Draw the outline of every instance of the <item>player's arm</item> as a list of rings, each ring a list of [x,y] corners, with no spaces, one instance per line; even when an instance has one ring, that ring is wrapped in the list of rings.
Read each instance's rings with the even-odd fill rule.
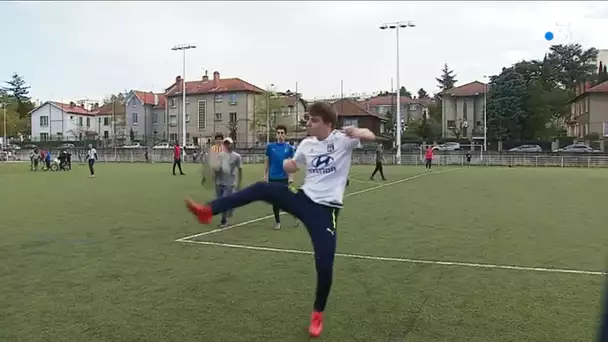
[[[368,129],[366,128],[348,127],[343,130],[344,131],[348,137],[360,140],[361,141],[365,141],[369,142],[377,140],[375,134]]]
[[[294,147],[290,147],[289,151],[288,159],[294,158],[295,153],[295,149]],[[293,183],[294,178],[293,173],[288,173],[288,182],[289,184]]]
[[[297,148],[294,154],[293,158],[284,160],[283,165],[284,170],[289,174],[289,177],[292,177],[292,174],[300,170],[299,169],[298,165],[306,165],[306,157],[304,153],[305,149],[305,145],[304,140]]]

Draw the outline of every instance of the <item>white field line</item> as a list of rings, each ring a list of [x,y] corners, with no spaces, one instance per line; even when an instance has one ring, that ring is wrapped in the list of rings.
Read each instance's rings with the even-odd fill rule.
[[[335,253],[336,256],[347,258],[372,260],[376,261],[399,262],[417,264],[421,264],[447,266],[456,266],[474,268],[498,269],[522,271],[553,273],[588,275],[608,275],[608,272],[568,269],[533,267],[510,265],[504,265],[447,261],[428,260],[388,257],[371,256],[367,255],[351,254]],[[260,251],[284,253],[297,254],[312,255],[311,251],[277,248],[233,244],[204,241],[182,240],[181,242],[194,244],[215,246],[220,247]]]
[[[389,186],[413,180],[424,176],[454,171],[462,169],[463,168],[455,168],[434,172],[426,172],[405,178],[395,181],[385,183],[372,187],[349,193],[343,196],[346,197],[344,198],[358,195]],[[268,219],[274,217],[274,214],[265,216],[250,220],[235,224],[224,228],[220,228],[212,230],[205,232],[199,233],[176,239],[175,241],[180,242],[185,242],[188,240],[199,237],[214,234],[232,229]],[[281,212],[281,216],[286,213]]]

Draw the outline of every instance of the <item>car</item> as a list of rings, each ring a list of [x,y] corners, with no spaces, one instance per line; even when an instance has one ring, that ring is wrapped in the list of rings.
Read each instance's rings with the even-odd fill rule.
[[[576,144],[572,144],[567,146],[563,148],[558,149],[552,152],[578,153],[601,152],[597,150],[595,150],[586,144],[582,144],[578,143]]]
[[[460,149],[460,144],[456,142],[447,142],[440,145],[433,147],[433,150],[436,151],[459,151]]]
[[[134,149],[143,147],[139,144],[141,143],[135,142],[137,143],[133,143],[128,145],[123,146],[122,148],[129,149]]]
[[[510,149],[507,151],[512,152],[542,152],[542,148],[538,145],[534,144],[525,144]]]
[[[162,143],[158,144],[154,146],[153,145],[153,149],[170,149],[172,148],[169,143]]]

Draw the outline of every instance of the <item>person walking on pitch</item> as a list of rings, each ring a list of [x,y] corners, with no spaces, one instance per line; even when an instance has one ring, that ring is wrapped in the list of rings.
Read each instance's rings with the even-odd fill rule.
[[[375,152],[376,166],[369,180],[373,180],[377,172],[379,172],[382,178],[382,180],[386,181],[386,179],[383,173],[383,164],[384,160],[383,153],[383,146],[379,143]]]
[[[266,150],[266,154],[264,180],[271,183],[282,184],[289,187],[293,181],[291,176],[284,170],[283,165],[284,161],[293,157],[295,152],[293,147],[289,143],[285,142],[286,134],[286,127],[280,124],[276,129],[276,142],[268,144]],[[274,229],[281,229],[280,216],[280,208],[277,204],[272,206],[275,222]],[[296,219],[296,226],[298,225],[298,221]]]
[[[240,190],[243,176],[242,171],[242,160],[241,155],[233,151],[233,140],[229,137],[224,139],[223,144],[224,146],[222,151],[218,155],[219,162],[215,168],[216,175],[215,180],[215,185],[217,198],[225,197],[233,193],[235,189]],[[228,221],[228,217],[232,217],[233,210],[229,210],[222,213],[220,225],[223,228],[229,226]]]
[[[426,150],[425,155],[425,168],[427,171],[431,171],[433,155],[433,146],[429,146]]]
[[[186,174],[182,171],[182,167],[181,163],[183,151],[182,148],[176,140],[174,147],[174,160],[172,170],[174,177],[176,174],[176,165],[178,168],[181,176]]]
[[[91,178],[95,178],[94,166],[95,162],[98,158],[97,153],[95,147],[94,149],[90,143],[88,146],[87,159]]]
[[[352,151],[359,145],[360,141],[375,141],[375,135],[366,128],[347,127],[340,131],[335,129],[337,124],[337,113],[329,103],[317,102],[309,107],[307,126],[309,136],[300,143],[293,158],[283,161],[283,167],[288,174],[296,173],[302,166],[306,171],[304,182],[300,190],[294,191],[283,184],[265,182],[261,181],[228,196],[217,199],[205,204],[199,204],[189,199],[185,200],[187,208],[195,215],[200,223],[209,224],[213,216],[258,201],[264,201],[273,205],[277,205],[283,210],[297,217],[305,226],[310,236],[314,252],[317,277],[316,295],[308,333],[313,337],[319,337],[323,329],[323,315],[332,284],[334,259],[336,249],[337,217],[342,206],[344,192],[351,163]]]

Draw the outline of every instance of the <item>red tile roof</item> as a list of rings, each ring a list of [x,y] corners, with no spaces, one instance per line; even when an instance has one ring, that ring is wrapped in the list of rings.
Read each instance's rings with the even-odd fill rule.
[[[134,95],[144,104],[147,105],[151,105],[155,107],[153,108],[164,108],[165,106],[166,101],[165,94],[159,93],[156,94],[152,92],[146,92],[135,90],[133,90]],[[158,105],[156,102],[156,96],[158,99]]]
[[[338,114],[338,116],[350,117],[371,116],[375,117],[381,120],[388,120],[388,118],[384,115],[367,110],[362,104],[350,99],[341,99],[331,104]]]
[[[245,92],[264,93],[264,90],[239,78],[220,78],[219,72],[214,72],[214,79],[209,79],[206,77],[199,81],[186,81],[186,94],[205,94],[231,92]],[[182,82],[181,77],[177,75],[175,82],[170,87],[166,89],[165,96],[170,97],[181,94]]]
[[[464,85],[456,87],[442,91],[439,95],[445,95],[457,97],[464,97],[480,95],[485,93],[487,88],[487,84],[477,81],[473,81],[475,82],[468,83]]]
[[[52,101],[50,101],[51,104],[58,108],[64,112],[66,113],[87,116],[95,116],[96,112],[88,110],[78,105],[70,106],[70,104],[66,104],[58,102]],[[50,103],[46,102],[37,108],[43,107],[46,103]]]
[[[589,82],[582,84],[581,85],[581,86],[576,89],[577,94],[575,97],[568,101],[568,103],[572,103],[585,96],[586,95],[593,93],[608,93],[608,81],[599,84],[592,87],[591,87]]]

